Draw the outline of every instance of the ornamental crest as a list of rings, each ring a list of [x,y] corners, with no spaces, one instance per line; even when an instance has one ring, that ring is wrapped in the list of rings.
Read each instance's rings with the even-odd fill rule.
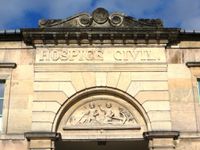
[[[145,28],[163,28],[163,24],[161,20],[159,19],[136,19],[129,16],[124,15],[124,14],[119,12],[115,12],[110,14],[106,9],[102,8],[98,8],[91,13],[93,14],[85,13],[81,13],[70,17],[65,19],[47,19],[49,20],[43,19],[39,21],[39,26],[42,28],[76,28],[92,27],[90,28],[99,27],[111,27],[130,28],[136,28],[140,27]]]

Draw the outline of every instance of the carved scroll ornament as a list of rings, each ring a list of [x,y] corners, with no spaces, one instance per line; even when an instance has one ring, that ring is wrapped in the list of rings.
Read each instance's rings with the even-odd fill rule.
[[[73,27],[77,28],[84,27],[122,27],[135,28],[142,27],[149,28],[163,28],[163,24],[161,20],[159,19],[136,19],[132,17],[128,16],[126,16],[122,13],[118,12],[110,14],[109,13],[106,9],[102,8],[98,8],[91,13],[93,14],[85,13],[81,13],[73,16],[66,19],[48,19],[50,20],[43,19],[39,21],[39,26],[42,28],[50,28],[48,27],[55,28],[69,28]]]

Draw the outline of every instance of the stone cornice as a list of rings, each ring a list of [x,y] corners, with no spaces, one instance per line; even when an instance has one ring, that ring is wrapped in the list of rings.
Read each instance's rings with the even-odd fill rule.
[[[70,40],[72,40],[76,42],[76,44],[91,44],[95,41],[99,40],[99,44],[104,44],[104,40],[110,41],[109,45],[110,44],[115,44],[115,40],[118,40],[119,44],[126,44],[126,40],[132,40],[132,44],[138,44],[136,43],[145,44],[158,44],[162,43],[163,40],[164,42],[163,44],[176,42],[180,29],[176,28],[121,28],[38,28],[36,29],[24,29],[22,30],[23,38],[25,42],[27,45],[42,44],[71,44]]]
[[[53,28],[49,29],[43,28],[45,29],[37,28],[23,28],[25,29],[20,29],[20,33],[13,32],[7,33],[7,30],[4,30],[4,32],[0,32],[0,41],[10,42],[17,41],[24,41],[26,44],[31,45],[34,43],[34,39],[38,39],[46,41],[45,39],[47,39],[46,37],[50,37],[54,40],[50,42],[56,44],[57,39],[61,39],[63,40],[68,39],[64,37],[66,36],[67,38],[69,34],[71,38],[74,36],[69,33],[76,33],[76,29],[68,29],[72,31],[66,32],[67,29]],[[159,38],[157,37],[162,37],[163,33],[167,32],[167,34],[164,34],[167,39],[171,39],[172,42],[177,43],[181,41],[200,41],[200,33],[194,32],[181,32],[179,28],[172,28],[154,29],[140,29],[135,28],[135,29],[131,31],[131,29],[125,29],[128,37],[130,38],[129,32],[132,33],[136,31],[137,35],[131,34],[135,38],[131,38],[134,39],[138,38],[142,39],[142,37],[146,37],[146,39],[150,39],[150,37],[156,37],[153,39],[158,39],[157,42],[159,42]],[[79,34],[82,30],[83,31],[88,29],[88,33],[92,30],[93,32],[99,29],[94,29],[87,28],[83,29],[79,29]],[[108,30],[112,30],[111,36],[115,34],[119,31],[120,31],[120,28],[116,29],[108,29]],[[94,36],[91,37],[89,33],[89,38],[87,39],[91,39]],[[152,36],[149,36],[149,34],[145,34],[145,30],[148,33]],[[105,29],[101,27],[102,31],[107,31],[107,30],[103,30]],[[124,38],[124,34],[118,34],[120,35]],[[100,33],[100,29],[99,32],[99,36],[102,37]],[[65,31],[65,34],[62,34],[62,31]],[[155,33],[157,29],[158,34],[155,34]],[[151,34],[151,30],[152,30],[154,34]],[[87,37],[88,34],[87,34],[83,35]],[[141,32],[143,36],[140,35]],[[95,35],[94,35],[95,38],[97,36]],[[107,37],[111,37],[109,36],[104,36]],[[161,32],[162,31],[166,31],[165,32]],[[61,37],[60,35],[59,33],[61,33]],[[171,29],[171,32],[169,32],[170,30]],[[110,35],[109,32],[108,35]],[[161,35],[160,32],[162,33]],[[45,34],[45,38],[44,37]]]

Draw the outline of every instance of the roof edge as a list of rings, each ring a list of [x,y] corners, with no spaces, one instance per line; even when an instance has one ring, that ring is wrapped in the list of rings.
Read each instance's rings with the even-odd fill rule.
[[[23,39],[22,34],[22,30],[20,29],[16,29],[12,30],[0,30],[0,41],[22,41]]]

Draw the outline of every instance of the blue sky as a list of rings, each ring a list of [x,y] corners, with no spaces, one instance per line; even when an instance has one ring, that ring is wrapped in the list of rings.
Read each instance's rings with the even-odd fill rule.
[[[106,8],[110,12],[116,12],[116,11],[125,13],[127,15],[132,16],[136,18],[158,18],[162,19],[166,27],[179,27],[186,30],[196,30],[200,31],[200,0],[0,0],[0,30],[7,29],[32,28],[36,28],[38,24],[38,20],[42,18],[49,19],[47,18],[59,19],[66,18],[77,13],[83,12],[87,12],[91,13],[94,9],[98,7],[102,7]]]

